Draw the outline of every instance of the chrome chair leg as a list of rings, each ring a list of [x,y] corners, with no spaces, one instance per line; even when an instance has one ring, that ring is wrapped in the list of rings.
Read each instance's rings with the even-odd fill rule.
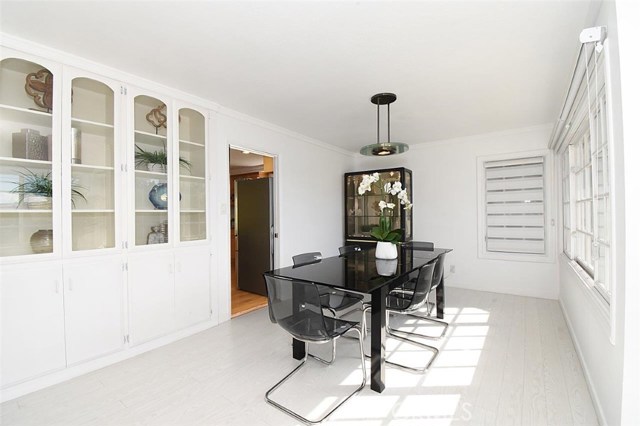
[[[336,358],[336,339],[332,339],[332,356],[330,360],[326,360],[316,355],[314,355],[308,352],[308,349],[307,352],[308,356],[326,365],[332,365]]]
[[[394,329],[388,326],[390,330],[401,333],[427,339],[438,340],[445,336],[447,330],[449,325],[447,322],[442,321],[428,317],[420,315],[410,314],[400,314],[407,316],[420,320],[424,321],[428,321],[439,324],[445,326],[439,336],[430,336],[419,333],[411,332],[398,329]]]
[[[439,349],[435,347],[428,345],[406,338],[395,333],[391,331],[388,331],[387,334],[395,339],[427,349],[433,352],[434,354],[430,360],[424,368],[417,368],[393,362],[386,360],[387,364],[412,372],[419,373],[423,373],[427,371],[438,356],[439,354]]]
[[[424,368],[416,368],[397,363],[392,362],[388,360],[385,360],[386,364],[412,372],[423,373],[428,370],[439,354],[439,349],[435,347],[419,342],[412,340],[400,335],[396,334],[394,329],[391,329],[389,325],[390,311],[386,310],[386,320],[385,331],[387,335],[398,340],[421,347],[422,348],[427,349],[433,352],[433,356]],[[366,312],[371,310],[371,306],[368,306],[363,313],[363,317]],[[365,357],[370,358],[370,355],[365,355]],[[425,337],[420,335],[418,336]]]
[[[354,330],[358,333],[358,337],[360,348],[361,365],[362,367],[363,379],[359,387],[346,397],[332,409],[319,419],[315,420],[309,419],[278,403],[270,398],[270,395],[282,385],[286,381],[296,373],[305,363],[307,359],[307,356],[304,357],[301,363],[288,374],[265,393],[265,401],[269,404],[291,416],[306,424],[317,424],[322,422],[332,414],[349,399],[360,391],[365,387],[367,378],[366,373],[366,368],[364,350],[364,343],[362,333],[358,328],[355,327],[351,329]],[[305,342],[306,349],[308,354],[308,343]]]

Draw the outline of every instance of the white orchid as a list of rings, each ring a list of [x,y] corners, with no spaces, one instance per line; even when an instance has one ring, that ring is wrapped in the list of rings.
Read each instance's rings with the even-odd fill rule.
[[[400,202],[400,204],[405,206],[405,209],[409,209],[413,206],[412,205],[409,200],[407,192],[403,189],[397,193],[398,198]]]
[[[382,212],[385,208],[389,209],[393,209],[395,206],[395,204],[393,203],[388,203],[384,201],[380,201],[378,205],[381,211]]]
[[[374,173],[371,175],[363,175],[363,179],[358,188],[358,191],[359,195],[365,195],[363,194],[371,190],[371,185],[379,181],[379,173]]]
[[[402,237],[402,229],[392,229],[394,210],[398,204],[381,200],[377,203],[380,211],[379,225],[372,228],[370,233],[372,237],[380,241],[384,241],[396,243],[400,241]],[[374,173],[370,175],[363,175],[358,188],[358,194],[363,195],[367,192],[371,191],[371,185],[378,182],[378,187],[383,193],[388,195],[383,195],[387,200],[391,197],[397,197],[399,204],[404,206],[404,210],[412,208],[407,191],[402,188],[401,182],[397,181],[384,183],[380,182],[380,177],[379,173]],[[385,215],[385,210],[389,211]],[[388,174],[393,177],[393,174]]]

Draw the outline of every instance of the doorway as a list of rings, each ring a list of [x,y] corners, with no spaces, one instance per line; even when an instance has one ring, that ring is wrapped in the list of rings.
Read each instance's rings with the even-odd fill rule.
[[[231,318],[235,317],[266,306],[265,288],[262,273],[273,268],[273,157],[237,148],[230,148],[229,157],[231,220],[230,226],[231,246]]]

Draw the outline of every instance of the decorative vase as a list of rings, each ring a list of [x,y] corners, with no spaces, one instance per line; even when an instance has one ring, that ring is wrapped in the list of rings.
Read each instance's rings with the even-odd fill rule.
[[[49,229],[50,230],[39,230],[33,234],[30,239],[30,242],[33,252],[38,254],[43,253],[51,253],[53,250],[53,230]]]
[[[384,259],[376,259],[376,270],[379,276],[390,276],[395,274],[397,267],[397,258],[392,260]]]
[[[151,231],[148,235],[147,240],[147,244],[161,244],[165,242],[165,238],[164,234],[160,232],[160,227],[158,226],[151,226]]]
[[[149,199],[155,208],[161,210],[166,210],[168,205],[167,183],[161,183],[154,186],[149,193]]]
[[[388,242],[378,241],[376,247],[375,257],[378,259],[397,259],[398,255],[397,247],[394,243]]]

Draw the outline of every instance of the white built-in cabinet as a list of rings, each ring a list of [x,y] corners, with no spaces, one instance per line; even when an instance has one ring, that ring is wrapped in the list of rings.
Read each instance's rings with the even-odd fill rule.
[[[207,222],[207,111],[160,93],[151,93],[108,78],[6,49],[0,61],[0,302],[2,309],[2,338],[1,383],[3,388],[119,351],[210,319],[210,240]]]
[[[175,253],[135,254],[129,257],[129,278],[132,283],[129,288],[131,333],[130,342],[134,345],[140,344],[171,332],[208,319],[211,314],[209,276],[210,254],[200,249],[177,249]]]
[[[74,260],[65,264],[63,268],[65,327],[67,364],[72,365],[117,351],[124,346],[124,289],[125,277],[120,256],[106,256],[104,257]]]
[[[0,303],[2,324],[1,343],[1,380],[3,386],[21,381],[25,379],[60,369],[66,366],[65,349],[64,311],[62,266],[53,262],[42,262],[35,265],[16,265],[9,269],[3,267],[0,291]]]

